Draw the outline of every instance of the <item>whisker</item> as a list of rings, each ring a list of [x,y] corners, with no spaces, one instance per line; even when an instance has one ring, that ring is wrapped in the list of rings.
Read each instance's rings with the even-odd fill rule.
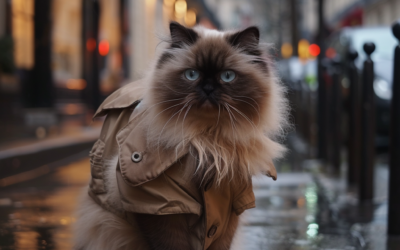
[[[161,163],[160,151],[159,152],[160,146],[160,139],[163,132],[166,126],[176,114],[178,114],[181,110],[181,109],[179,110],[173,114],[165,124],[162,129],[159,135],[157,144],[158,146],[157,145],[158,151],[158,153],[160,161]]]
[[[236,134],[235,131],[237,131],[236,128],[236,126],[232,118],[233,117],[233,113],[232,113],[227,105],[227,103],[224,103],[224,105],[228,112],[228,114],[230,118],[232,129],[232,131],[234,134],[236,138]]]
[[[259,111],[260,109],[259,104],[257,103],[258,102],[253,99],[253,98],[246,96],[233,96],[235,97],[239,97],[240,99],[240,97],[249,99],[253,101],[254,101],[254,102],[257,106]]]
[[[179,105],[182,105],[184,103],[180,103],[176,104],[165,109],[160,112],[156,115],[155,116],[151,121],[155,120],[153,119],[155,118],[159,115],[167,110],[168,110]]]
[[[250,124],[251,125],[252,125],[254,137],[253,140],[253,142],[255,142],[256,134],[257,134],[256,131],[256,127],[254,123],[242,112],[236,108],[230,105],[231,104],[226,104],[229,106],[239,114],[247,120]]]
[[[191,108],[193,104],[192,104],[189,106],[188,107],[185,113],[184,117],[182,121],[182,136],[184,139],[184,133],[183,135],[184,131],[184,122],[188,113]]]
[[[218,104],[218,109],[219,113],[218,111],[218,117],[216,127],[218,126],[220,117],[220,104]]]
[[[228,106],[234,110],[239,114],[243,116],[253,127],[255,130],[256,126],[250,119],[251,118],[247,118],[249,117],[247,116],[242,112],[236,108],[229,104],[227,104]]]
[[[181,100],[185,99],[185,97],[181,98],[180,98],[168,100],[164,101],[154,104],[146,109],[146,111],[150,109],[151,108],[152,108],[157,105],[168,102],[174,101]]]
[[[232,132],[234,137],[233,144],[233,151],[236,151],[236,140],[237,142],[236,133],[236,127],[232,118],[233,113],[232,113],[227,105],[226,101],[224,104],[224,105],[228,112],[228,114],[230,118],[232,128]],[[231,165],[233,162],[233,158],[230,163]]]
[[[179,114],[176,120],[175,124],[175,128],[173,129],[176,129],[177,124],[179,120],[181,114],[184,109],[194,98],[192,98],[188,100],[183,107],[179,113]]]
[[[164,86],[170,90],[174,92],[180,94],[187,95],[190,93],[185,93],[177,91],[171,88],[166,84],[164,82]],[[159,87],[153,87],[155,86],[151,87],[151,89],[162,89],[164,88],[157,86]]]
[[[250,103],[246,101],[239,99],[233,98],[231,99],[235,100],[247,103],[248,104],[252,107],[253,107],[256,112],[257,112],[258,116],[258,121],[259,119],[258,124],[261,120],[261,117],[259,111],[260,110],[258,110],[254,107],[255,106]]]

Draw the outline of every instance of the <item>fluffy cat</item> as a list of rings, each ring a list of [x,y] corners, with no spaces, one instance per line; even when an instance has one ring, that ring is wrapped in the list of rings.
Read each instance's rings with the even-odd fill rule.
[[[144,106],[152,107],[147,118],[152,127],[148,135],[155,147],[180,147],[189,146],[199,157],[198,167],[207,166],[204,177],[211,177],[208,173],[216,173],[215,180],[219,183],[225,177],[233,178],[234,173],[246,178],[259,173],[264,173],[276,179],[276,172],[271,159],[283,156],[285,148],[274,140],[279,137],[288,124],[286,118],[288,107],[284,94],[285,89],[280,85],[271,62],[267,54],[268,47],[259,43],[259,29],[253,26],[240,32],[220,32],[199,27],[192,29],[186,29],[176,24],[171,24],[171,46],[164,51],[148,78],[149,85],[144,100]],[[194,74],[197,79],[191,80],[184,74]]]
[[[283,155],[285,148],[276,141],[287,126],[288,103],[284,96],[285,90],[275,75],[272,63],[267,54],[268,47],[259,43],[259,31],[255,26],[236,32],[224,32],[209,30],[199,26],[189,29],[175,23],[170,23],[171,35],[168,46],[164,50],[147,76],[133,87],[143,98],[135,111],[140,113],[140,121],[146,128],[147,148],[154,150],[171,149],[177,152],[185,147],[194,160],[194,169],[183,169],[184,177],[197,189],[206,190],[205,186],[211,183],[222,190],[246,187],[246,183],[251,186],[251,176],[262,173],[276,179],[276,172],[272,160]],[[108,198],[108,212],[86,195],[82,198],[76,226],[76,248],[81,250],[122,249],[164,250],[169,249],[180,250],[197,249],[189,240],[188,223],[194,218],[189,215],[181,214],[160,215],[142,214],[132,217],[134,222],[115,215],[127,213],[121,203],[118,181],[118,156],[113,155],[111,159],[92,159],[93,165],[101,161]],[[206,249],[213,250],[229,249],[232,239],[237,227],[240,212],[230,213],[224,232]],[[198,220],[205,224],[205,219]]]

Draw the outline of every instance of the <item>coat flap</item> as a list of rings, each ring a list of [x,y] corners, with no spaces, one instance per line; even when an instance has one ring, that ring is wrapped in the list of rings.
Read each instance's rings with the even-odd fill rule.
[[[145,124],[141,122],[142,120],[142,115],[138,114],[129,122],[127,126],[118,133],[117,137],[117,141],[119,145],[119,159],[121,175],[127,183],[133,186],[137,186],[143,184],[156,178],[187,153],[187,149],[180,148],[180,150],[174,148],[164,149],[163,148],[157,149],[149,149],[147,143]]]
[[[139,80],[128,84],[122,87],[114,92],[109,96],[106,99],[100,106],[97,110],[93,117],[94,118],[104,116],[107,112],[107,110],[114,109],[126,108],[134,104],[139,102],[143,96],[144,88],[142,85],[143,80]]]
[[[254,194],[251,179],[248,183],[244,183],[241,185],[235,185],[235,187],[233,187],[235,195],[235,197],[232,205],[235,212],[238,216],[245,211],[245,210],[250,209],[255,207],[255,198]]]

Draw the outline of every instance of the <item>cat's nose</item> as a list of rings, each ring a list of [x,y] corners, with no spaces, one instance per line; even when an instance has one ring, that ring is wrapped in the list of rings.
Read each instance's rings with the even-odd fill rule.
[[[214,85],[210,83],[208,83],[202,86],[204,87],[202,87],[203,91],[207,94],[205,95],[210,95],[215,89]]]

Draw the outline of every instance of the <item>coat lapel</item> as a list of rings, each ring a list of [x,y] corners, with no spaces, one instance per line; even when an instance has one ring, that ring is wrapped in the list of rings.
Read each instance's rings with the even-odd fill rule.
[[[117,140],[119,147],[119,160],[121,173],[126,182],[133,186],[137,186],[152,180],[156,178],[183,156],[188,153],[188,150],[180,147],[179,149],[173,148],[148,148],[146,125],[142,122],[143,114],[139,113],[118,133]],[[138,154],[138,159],[135,159],[134,154]]]

